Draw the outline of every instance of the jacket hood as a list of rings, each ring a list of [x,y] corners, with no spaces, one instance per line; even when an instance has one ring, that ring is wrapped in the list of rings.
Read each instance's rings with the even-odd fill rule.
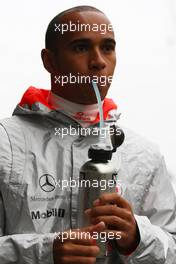
[[[48,99],[50,91],[45,89],[40,88],[36,88],[32,86],[31,86],[24,93],[20,102],[16,107],[13,113],[13,115],[45,115],[49,116],[52,112],[65,112],[61,110],[57,110],[49,103]],[[114,115],[117,109],[117,105],[113,102],[113,100],[109,98],[105,98],[102,106],[103,108],[104,120],[111,119]],[[95,119],[92,123],[95,124],[99,122],[100,121],[99,114],[100,113],[98,113]]]

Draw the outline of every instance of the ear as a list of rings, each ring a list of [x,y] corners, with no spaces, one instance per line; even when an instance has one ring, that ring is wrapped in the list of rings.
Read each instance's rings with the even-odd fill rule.
[[[57,72],[57,67],[55,61],[54,55],[53,52],[48,49],[42,49],[41,53],[41,57],[43,62],[43,64],[45,68],[49,73],[53,74]]]

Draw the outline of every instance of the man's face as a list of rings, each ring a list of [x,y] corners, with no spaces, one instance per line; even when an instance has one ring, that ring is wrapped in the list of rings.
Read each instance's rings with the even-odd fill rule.
[[[55,76],[52,76],[52,88],[53,92],[69,100],[82,104],[92,104],[97,102],[92,85],[89,80],[97,76],[98,86],[102,100],[105,98],[111,82],[107,80],[113,75],[116,62],[115,45],[114,34],[112,30],[108,30],[110,22],[104,14],[97,12],[83,11],[85,12],[78,13],[74,12],[67,14],[61,18],[58,24],[69,24],[70,22],[77,25],[86,24],[90,25],[92,30],[81,31],[77,26],[77,31],[68,31],[61,35],[61,33],[56,31],[56,34],[59,34],[58,38],[57,51],[55,55],[55,59],[57,67],[57,76],[66,76],[73,75],[77,77],[75,84],[72,78],[72,83],[68,82],[62,86],[57,80]],[[78,76],[89,76],[91,77],[85,80],[78,79]],[[95,31],[93,24],[99,25],[98,26]],[[106,25],[107,30],[102,31],[105,27],[101,25]]]

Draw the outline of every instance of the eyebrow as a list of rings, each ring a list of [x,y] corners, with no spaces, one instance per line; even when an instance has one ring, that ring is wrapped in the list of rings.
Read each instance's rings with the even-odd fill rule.
[[[80,39],[75,39],[72,41],[71,41],[69,45],[72,45],[70,46],[81,43],[86,43],[84,42],[89,43],[91,43],[91,39],[87,38],[78,38]],[[101,41],[107,43],[114,43],[112,44],[116,45],[116,41],[112,38],[105,38]]]

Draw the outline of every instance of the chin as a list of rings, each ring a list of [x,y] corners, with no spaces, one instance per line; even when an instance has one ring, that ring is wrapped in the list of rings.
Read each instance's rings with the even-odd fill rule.
[[[84,105],[92,104],[96,104],[97,102],[97,100],[96,95],[92,86],[88,85],[89,86],[84,86],[83,88],[79,89],[79,93],[78,91],[76,98],[75,96],[72,96],[72,101],[74,97],[74,101],[80,104],[86,104]],[[107,94],[109,87],[105,86],[100,86],[100,84],[98,84],[99,91],[102,102],[104,100]],[[76,86],[75,89],[76,91]]]
[[[88,105],[89,103],[89,105],[93,104],[97,104],[98,102],[97,103],[97,98],[95,97],[93,98],[87,98],[85,101],[84,99],[84,103],[82,101],[82,104],[87,104]],[[103,101],[105,99],[106,95],[102,96],[101,94],[101,101]]]

